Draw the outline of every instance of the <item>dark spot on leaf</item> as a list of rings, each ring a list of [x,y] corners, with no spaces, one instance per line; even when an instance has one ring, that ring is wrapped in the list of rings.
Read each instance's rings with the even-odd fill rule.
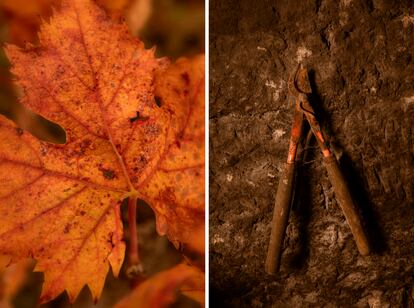
[[[186,85],[189,85],[190,81],[190,80],[189,76],[187,72],[186,72],[184,73],[183,73],[180,75],[181,77],[184,81]]]
[[[87,213],[86,212],[82,210],[81,212],[80,210],[80,215],[83,216]]]
[[[114,171],[109,169],[102,169],[103,175],[106,179],[110,180],[114,179],[116,175]]]
[[[64,229],[64,233],[66,234],[69,233],[70,229],[70,225],[68,224],[67,224]]]
[[[174,208],[177,205],[176,200],[174,192],[174,189],[171,187],[167,187],[159,194],[160,200],[162,200],[166,206]]]
[[[142,154],[135,157],[134,161],[135,165],[133,168],[133,171],[136,173],[140,172],[146,166],[148,162],[147,157],[146,159],[145,155]]]
[[[24,132],[23,129],[22,129],[18,127],[15,128],[17,135],[21,136],[23,133]]]
[[[113,234],[113,232],[110,232],[108,235],[108,237],[106,241],[111,245],[112,249],[116,246],[115,245],[112,240]]]
[[[40,149],[40,153],[43,157],[44,156],[46,155],[48,151],[47,147],[43,144],[42,143]]]
[[[181,140],[184,136],[184,131],[182,130],[176,135],[177,137],[177,139]]]
[[[153,123],[149,123],[149,124],[145,126],[144,133],[145,131],[146,137],[147,139],[151,139],[157,137],[161,132],[159,126]]]
[[[92,141],[88,139],[87,139],[80,141],[78,148],[76,149],[75,150],[73,154],[77,156],[79,156],[84,155],[87,149],[91,147],[90,146],[92,143]]]
[[[158,107],[161,107],[162,105],[162,101],[160,97],[156,96],[154,97],[155,99],[155,101]]]
[[[139,121],[144,122],[148,120],[149,118],[150,117],[140,115],[140,114],[137,110],[136,115],[136,116],[132,118],[130,118],[130,122],[132,123],[136,121]]]

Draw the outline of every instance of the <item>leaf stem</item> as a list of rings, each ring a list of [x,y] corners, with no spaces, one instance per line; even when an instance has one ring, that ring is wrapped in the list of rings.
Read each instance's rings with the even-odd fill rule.
[[[128,203],[128,215],[129,229],[130,237],[129,258],[130,266],[139,266],[140,264],[140,260],[138,252],[138,246],[137,233],[136,220],[137,200],[137,196],[132,194],[129,198]]]

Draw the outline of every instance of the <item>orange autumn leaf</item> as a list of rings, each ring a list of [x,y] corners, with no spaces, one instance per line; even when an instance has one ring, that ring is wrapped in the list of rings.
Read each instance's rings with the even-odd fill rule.
[[[184,295],[188,297],[201,304],[203,308],[205,305],[205,273],[191,265],[191,269],[188,270],[191,271],[191,276],[181,285],[180,292]]]
[[[200,204],[204,204],[204,175],[205,147],[204,102],[205,98],[204,87],[205,80],[204,75],[204,56],[198,56],[191,60],[185,59],[180,59],[166,72],[161,73],[155,84],[155,95],[162,107],[169,111],[171,118],[165,141],[169,144],[168,151],[165,151],[156,171],[143,186],[141,191],[150,204],[156,207],[157,219],[157,231],[161,234],[167,234],[172,242],[178,245],[176,239],[179,234],[182,241],[191,245],[204,244],[204,234],[195,231],[201,228],[204,230],[204,211],[200,211]],[[186,204],[186,208],[172,205]],[[190,227],[184,230],[181,228],[182,224]],[[195,238],[196,232],[199,236]]]
[[[168,61],[154,58],[154,50],[145,50],[143,43],[130,36],[125,25],[113,23],[92,0],[63,0],[60,8],[52,17],[49,24],[43,24],[39,34],[40,46],[23,49],[8,45],[6,52],[12,64],[12,72],[24,94],[20,100],[23,105],[63,127],[66,132],[66,144],[58,145],[41,141],[20,129],[12,122],[0,115],[0,213],[2,220],[0,227],[0,252],[11,256],[13,262],[32,256],[37,262],[35,269],[44,273],[41,303],[51,300],[66,290],[72,303],[84,285],[88,285],[95,300],[100,296],[109,267],[117,277],[124,259],[125,248],[122,223],[120,217],[120,205],[123,199],[135,200],[141,198],[151,205],[156,215],[158,231],[167,235],[173,242],[186,244],[193,241],[193,229],[204,224],[204,57],[179,61],[167,69]]]
[[[142,283],[125,298],[114,307],[119,308],[137,308],[144,307],[159,308],[168,307],[175,302],[177,293],[179,291],[198,302],[204,307],[204,273],[194,266],[189,266],[185,264],[179,264],[173,268],[157,274]]]

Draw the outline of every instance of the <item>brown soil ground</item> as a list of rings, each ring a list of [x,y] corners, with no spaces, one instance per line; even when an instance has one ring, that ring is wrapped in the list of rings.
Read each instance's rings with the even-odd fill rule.
[[[414,106],[414,7],[413,1],[361,0],[329,0],[261,1],[215,0],[210,2],[210,299],[212,307],[414,307],[414,146],[413,142]],[[264,261],[269,238],[274,199],[281,169],[286,159],[293,109],[287,102],[287,81],[300,60],[309,68],[313,92],[311,101],[325,130],[332,136],[331,140],[369,232],[373,253],[366,258],[359,255],[350,230],[339,207],[322,161],[322,155],[314,142],[307,151],[306,163],[301,163],[297,177],[297,191],[285,239],[281,270],[276,277],[264,274]]]

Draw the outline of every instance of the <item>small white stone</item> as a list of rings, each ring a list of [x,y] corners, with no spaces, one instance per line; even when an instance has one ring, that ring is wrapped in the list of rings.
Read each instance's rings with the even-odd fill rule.
[[[213,244],[224,243],[224,239],[219,236],[216,233],[216,236],[215,234],[211,240],[212,245]]]
[[[277,86],[275,82],[271,80],[267,80],[265,83],[266,86],[269,87],[273,88],[277,88]]]
[[[385,303],[384,304],[381,300],[382,292],[377,290],[372,292],[372,297],[371,295],[368,299],[368,304],[370,308],[384,308],[389,307],[389,304]]]
[[[332,225],[328,226],[322,235],[321,240],[324,244],[330,247],[332,247],[336,244],[338,237],[338,233],[337,228],[335,225]]]
[[[276,101],[278,100],[280,96],[280,92],[283,90],[285,83],[282,79],[279,83],[280,84],[276,84],[273,80],[266,80],[265,82],[265,86],[270,88],[274,89],[273,96],[273,100]]]
[[[410,106],[414,103],[414,96],[410,96],[412,97],[407,97],[403,98],[402,109],[403,109],[405,113],[406,112]]]
[[[406,103],[414,103],[414,96],[410,96],[412,97],[405,97],[404,100]]]
[[[272,134],[273,140],[277,140],[281,137],[286,133],[284,130],[280,129],[276,129]]]
[[[408,27],[410,24],[414,24],[414,16],[408,16],[410,15],[402,17],[401,22],[402,20],[403,26],[404,28]]]
[[[341,0],[340,3],[341,7],[348,7],[349,5],[352,1],[353,0]]]
[[[248,180],[245,181],[250,185],[254,187],[256,186],[252,181]]]
[[[304,59],[312,55],[312,51],[305,47],[300,47],[297,49],[296,56],[296,61],[299,63],[303,61],[303,59]]]

